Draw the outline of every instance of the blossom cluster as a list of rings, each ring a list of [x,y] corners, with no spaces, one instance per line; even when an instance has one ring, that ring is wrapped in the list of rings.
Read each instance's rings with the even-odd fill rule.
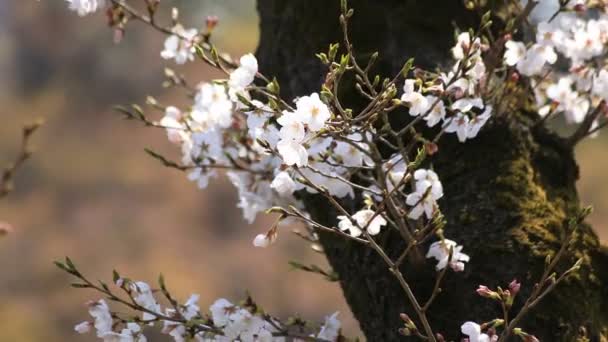
[[[444,130],[449,133],[456,133],[459,141],[464,142],[468,139],[474,138],[492,115],[492,106],[484,104],[481,94],[480,84],[487,78],[485,64],[482,57],[482,44],[479,37],[472,37],[469,32],[463,32],[458,37],[456,45],[452,49],[452,54],[456,61],[450,72],[440,74],[440,78],[425,88],[419,80],[413,79],[405,79],[404,91],[401,100],[409,105],[409,114],[413,116],[421,116],[430,128],[441,122]],[[443,97],[447,94],[451,103],[448,108]]]
[[[134,304],[131,308],[142,313],[141,317],[129,318],[112,310],[104,299],[88,302],[87,307],[92,320],[83,321],[74,327],[76,332],[84,334],[94,331],[97,337],[106,342],[147,342],[144,330],[147,326],[162,325],[161,332],[171,337],[176,342],[194,341],[207,342],[227,342],[231,341],[250,342],[282,342],[287,340],[302,341],[310,337],[320,341],[335,341],[340,335],[341,322],[337,319],[338,313],[328,316],[323,324],[312,333],[302,334],[301,339],[290,334],[285,324],[257,309],[256,305],[250,299],[242,307],[222,298],[216,300],[209,308],[208,313],[201,312],[198,302],[200,296],[194,293],[182,305],[175,302],[163,309],[155,297],[156,292],[147,283],[139,281],[131,281],[120,278],[115,282],[117,286],[126,292]],[[120,301],[117,296],[108,291],[113,301]]]
[[[608,34],[608,14],[595,9],[587,9],[582,1],[560,1],[555,14],[534,20],[529,32],[502,32],[499,38],[483,36],[491,24],[489,15],[484,15],[479,29],[459,33],[451,52],[454,62],[447,70],[425,71],[406,63],[401,73],[392,79],[370,79],[369,68],[361,68],[353,51],[337,58],[337,44],[317,56],[327,67],[326,82],[315,91],[289,100],[282,100],[278,81],[263,75],[254,54],[245,54],[237,61],[219,53],[209,42],[207,34],[186,28],[175,20],[170,28],[160,30],[167,35],[160,56],[179,65],[201,59],[226,74],[224,78],[188,86],[183,79],[172,84],[185,86],[189,99],[187,104],[162,106],[152,100],[153,107],[164,112],[159,121],[150,121],[141,113],[137,117],[148,125],[163,128],[169,141],[181,149],[181,161],[164,163],[188,172],[187,177],[202,189],[208,186],[211,178],[224,173],[237,190],[244,218],[251,224],[260,212],[274,212],[280,215],[274,226],[252,240],[255,247],[267,247],[276,242],[281,222],[290,218],[304,222],[311,233],[308,241],[315,241],[317,231],[326,231],[368,245],[381,255],[400,281],[406,282],[398,271],[403,259],[391,260],[375,240],[376,236],[387,230],[398,230],[407,245],[404,258],[412,247],[428,245],[427,258],[436,260],[437,285],[446,270],[461,272],[470,258],[458,243],[447,238],[440,203],[444,195],[444,187],[429,157],[438,151],[437,141],[446,133],[453,133],[460,144],[474,139],[492,118],[506,114],[503,105],[508,99],[512,82],[518,91],[527,84],[534,92],[539,114],[546,117],[563,112],[568,122],[582,124],[583,136],[600,128],[600,116],[608,99],[608,69],[604,57]],[[90,312],[95,321],[81,323],[75,328],[81,333],[96,327],[98,337],[108,341],[146,341],[142,331],[148,323],[162,322],[164,332],[181,341],[188,337],[203,341],[280,341],[285,337],[281,322],[259,312],[252,307],[237,306],[224,299],[217,300],[210,308],[211,316],[200,313],[195,294],[187,301],[162,310],[148,284],[127,281],[119,284],[143,311],[143,317],[135,321],[119,321],[103,300],[90,304]],[[369,99],[369,105],[358,112],[346,107],[338,96],[341,77],[347,73],[354,73],[359,93]],[[501,323],[498,319],[491,324],[464,323],[461,330],[473,342],[495,341],[499,338],[493,329]],[[333,222],[325,224],[317,221],[305,210],[308,194],[327,200]],[[339,335],[339,322],[334,314],[313,337],[333,342]],[[69,0],[70,8],[82,15],[92,13],[104,6],[104,1]],[[390,119],[406,110],[409,121],[396,128]],[[342,25],[347,36],[350,12],[343,0]],[[516,295],[511,291],[497,294],[505,306]],[[534,36],[532,42],[515,40],[517,36]],[[528,10],[551,0],[526,4]],[[480,295],[495,296],[493,291],[483,288]],[[427,324],[427,338],[434,337]],[[432,295],[424,310],[432,303]]]
[[[600,116],[592,114],[606,111],[604,103],[608,98],[608,66],[604,58],[608,41],[608,13],[602,10],[587,8],[584,1],[567,1],[560,6],[556,5],[544,9],[544,15],[537,15],[535,24],[532,28],[533,38],[531,42],[508,40],[505,44],[504,60],[507,65],[515,68],[520,74],[531,78],[540,115],[547,116],[563,113],[565,120],[572,124],[580,124],[587,118],[593,120],[589,130],[595,132],[600,123]]]

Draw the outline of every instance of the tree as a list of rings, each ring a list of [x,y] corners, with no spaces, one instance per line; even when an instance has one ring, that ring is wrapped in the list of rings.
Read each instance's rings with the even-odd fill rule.
[[[350,1],[258,0],[261,34],[257,55],[261,76],[252,57],[241,59],[240,66],[218,54],[205,34],[199,42],[195,31],[162,28],[148,17],[140,16],[121,1],[112,1],[111,24],[122,31],[128,20],[140,19],[172,37],[167,40],[163,56],[182,63],[197,55],[208,63],[223,69],[234,69],[226,85],[207,85],[209,91],[237,97],[245,113],[272,112],[281,129],[291,128],[289,151],[259,138],[257,142],[266,152],[282,158],[283,165],[270,186],[280,192],[284,186],[290,194],[297,190],[291,177],[313,191],[297,195],[310,218],[290,206],[270,209],[283,217],[295,217],[309,222],[340,281],[343,292],[368,341],[394,341],[410,334],[427,340],[458,339],[462,321],[489,321],[483,329],[502,329],[501,340],[509,341],[517,335],[525,340],[534,340],[527,330],[543,341],[602,341],[608,338],[608,250],[601,246],[592,228],[582,222],[590,210],[580,205],[575,185],[579,174],[573,152],[576,143],[598,129],[593,128],[607,108],[597,84],[586,90],[595,99],[588,101],[574,133],[564,138],[544,126],[546,119],[556,112],[577,113],[546,90],[552,112],[543,114],[534,103],[535,79],[545,65],[556,63],[552,45],[536,44],[528,48],[514,40],[531,34],[520,28],[536,5],[496,1],[414,1],[404,0]],[[372,186],[353,196],[339,196],[307,179],[308,157],[303,137],[305,133],[336,135],[329,150],[346,141],[356,149],[367,149],[385,186],[375,193],[383,199],[374,201]],[[330,114],[317,129],[313,121],[302,123],[290,116],[297,111],[289,102],[322,89],[304,101],[313,101],[312,120],[324,110],[333,110],[343,126],[351,128],[357,117],[370,117],[368,129],[356,138],[341,136],[337,127],[324,129]],[[405,93],[434,94],[450,103],[454,112],[444,126],[413,128],[435,105],[428,106],[416,115],[414,101],[405,97],[396,100],[396,81],[406,77]],[[391,188],[383,175],[400,162],[408,169],[441,176],[444,192],[433,194],[426,221],[411,213],[435,191],[433,182],[418,190],[419,178],[410,170]],[[469,74],[481,62],[485,76],[478,77],[470,94],[433,72],[450,68],[454,27],[478,30],[458,35],[455,73]],[[471,259],[463,273],[450,273],[445,265],[434,270],[424,253],[438,245],[430,239],[436,234],[449,251],[445,261],[461,272],[463,267],[451,263],[468,260],[456,245],[445,245],[444,231],[466,247]],[[128,117],[168,129],[170,140],[181,141],[178,110],[166,111],[171,124],[155,124],[136,107],[122,110]],[[476,120],[493,110],[501,115],[496,115],[478,132],[442,136],[456,119]],[[184,170],[195,166],[200,185],[208,180],[200,175],[218,164],[199,164],[200,155],[193,165],[179,165],[151,151],[152,156],[169,166]],[[356,188],[368,183],[362,161],[348,182],[339,175],[334,178]],[[561,1],[549,23],[562,12],[585,12],[587,8]],[[261,247],[270,244],[277,233],[276,225],[253,242]],[[393,197],[393,190],[401,188],[414,177],[412,193],[402,198]],[[245,87],[268,101],[268,107],[256,103],[241,92]],[[495,307],[487,304],[487,297],[500,303],[504,311],[498,320]],[[242,172],[251,170],[229,158],[230,167]],[[69,262],[59,266],[80,278],[80,274]],[[395,149],[407,160],[390,162]],[[468,109],[455,109],[462,99],[469,101]],[[149,0],[148,10],[152,18],[156,7]],[[342,158],[323,157],[334,162],[347,164]],[[513,63],[507,55],[522,50]],[[600,84],[601,71],[590,77]],[[487,103],[473,104],[478,94]],[[511,282],[508,289],[490,290]],[[485,52],[480,36],[489,41]],[[397,228],[402,219],[408,229]],[[172,74],[175,85],[183,81]],[[543,63],[533,63],[540,54]],[[292,167],[292,176],[283,174]],[[258,83],[250,85],[255,74]],[[412,194],[419,199],[409,203]]]
[[[475,140],[461,145],[454,136],[442,140],[433,162],[445,185],[445,198],[440,200],[447,222],[447,227],[454,239],[466,245],[471,256],[470,269],[464,277],[448,276],[429,319],[439,332],[457,332],[463,319],[492,318],[491,310],[473,290],[480,284],[500,285],[516,278],[531,282],[542,273],[545,257],[556,253],[560,246],[560,237],[568,227],[567,220],[581,208],[575,186],[578,175],[573,146],[538,124],[537,113],[513,112],[507,120],[495,121]],[[454,24],[463,29],[479,26],[480,16],[467,9],[461,1],[382,1],[351,1],[349,5],[357,11],[350,25],[352,43],[358,55],[370,56],[377,50],[380,54],[378,73],[387,76],[398,73],[406,56],[414,57],[417,65],[430,69],[448,64],[454,39],[452,29]],[[257,53],[261,70],[277,77],[287,98],[319,89],[324,82],[325,68],[314,55],[334,42],[343,41],[339,20],[339,1],[300,1],[258,0],[261,38]],[[543,341],[572,341],[584,330],[592,341],[607,338],[608,320],[608,254],[590,227],[584,226],[575,246],[576,257],[584,257],[585,262],[580,274],[560,287],[539,307],[532,311],[524,326]],[[331,265],[338,274],[344,294],[369,341],[391,341],[401,339],[395,327],[400,325],[399,313],[406,312],[415,316],[383,261],[364,247],[325,233],[321,240]],[[424,298],[433,290],[434,277],[425,263],[416,259],[402,268],[416,291]],[[335,224],[335,212],[327,212],[324,199],[317,197],[308,198],[306,204],[313,217],[330,226]],[[396,232],[388,230],[380,239],[391,256],[397,257],[404,247]],[[352,87],[346,87],[344,96],[357,106],[357,95]],[[532,290],[529,286],[524,291],[523,299]]]

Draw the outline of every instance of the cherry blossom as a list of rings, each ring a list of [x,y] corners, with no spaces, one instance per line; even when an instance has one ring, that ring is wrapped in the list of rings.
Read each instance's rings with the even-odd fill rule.
[[[438,123],[444,119],[446,114],[444,102],[438,98],[429,94],[426,98],[427,102],[432,105],[432,107],[428,115],[425,116],[424,119],[429,127],[434,127]]]
[[[479,53],[480,38],[475,38],[471,43],[471,37],[469,32],[463,32],[458,35],[456,45],[452,48],[452,52],[454,59],[461,60],[465,58],[467,53],[475,52],[473,53]]]
[[[429,183],[425,188],[423,192],[416,191],[411,193],[407,195],[406,200],[406,204],[412,207],[408,213],[408,217],[412,219],[416,219],[420,218],[424,213],[428,219],[432,218],[437,208],[437,204],[432,195],[428,195],[424,192],[430,185]]]
[[[69,4],[69,9],[78,13],[79,16],[85,16],[93,13],[102,8],[106,6],[106,0],[66,0]]]
[[[329,341],[336,341],[340,334],[341,322],[337,318],[339,313],[337,312],[330,316],[326,317],[324,324],[319,332],[316,337],[322,339]]]
[[[430,188],[430,193],[433,199],[436,200],[440,199],[443,195],[443,187],[441,183],[437,174],[433,170],[423,169],[419,169],[414,172],[414,178],[416,181],[416,191],[420,193],[425,193]]]
[[[294,181],[288,172],[282,171],[277,174],[271,184],[270,187],[276,191],[282,196],[287,196],[293,194],[297,187],[296,183]]]
[[[415,91],[415,86],[416,80],[412,79],[405,80],[404,93],[401,98],[402,101],[408,103],[410,106],[409,110],[409,114],[413,116],[417,116],[426,112],[430,107],[429,100],[418,91]]]
[[[510,40],[505,43],[506,50],[504,54],[504,59],[506,64],[510,66],[514,66],[518,64],[522,61],[526,54],[526,48],[524,43]]]
[[[324,127],[326,121],[330,118],[331,114],[327,106],[320,99],[318,93],[313,93],[312,95],[299,98],[296,102],[297,109],[295,114],[303,124],[306,124],[309,130],[313,132],[319,131],[320,129]]]
[[[143,282],[133,282],[129,284],[131,290],[135,294],[133,298],[136,303],[149,310],[155,312],[160,312],[160,305],[156,301],[152,292],[151,287],[147,283]],[[150,313],[144,312],[142,318],[144,321],[153,319],[154,315]]]
[[[113,321],[109,308],[106,302],[103,299],[96,302],[89,303],[89,313],[94,319],[94,326],[97,332],[97,337],[103,337],[104,334],[112,331],[112,327]]]
[[[164,50],[161,51],[161,57],[165,59],[174,59],[177,64],[183,64],[189,61],[193,61],[195,56],[195,49],[194,45],[198,32],[196,29],[186,29],[180,25],[176,25],[173,29],[174,35],[169,36],[164,43]]]
[[[468,336],[469,342],[491,342],[490,337],[486,334],[481,332],[481,328],[480,325],[474,322],[465,322],[461,327],[461,332]]]
[[[90,332],[91,330],[91,322],[87,321],[85,321],[78,324],[74,327],[74,330],[80,334],[85,334]]]
[[[373,210],[367,209],[363,209],[352,215],[355,225],[348,216],[338,216],[339,221],[338,226],[342,231],[349,230],[351,236],[356,237],[360,236],[362,233],[361,229],[365,229],[371,235],[377,235],[381,230],[382,226],[386,226],[387,222],[381,215],[374,215],[376,214]]]
[[[447,266],[449,260],[449,265],[455,272],[463,271],[465,266],[464,263],[470,260],[469,256],[461,252],[463,247],[451,240],[447,239],[440,240],[442,241],[437,241],[430,245],[426,258],[434,258],[438,261],[436,268],[438,271],[443,269]],[[452,255],[450,262],[450,251]]]
[[[456,133],[459,141],[461,142],[465,142],[468,136],[469,132],[469,117],[462,113],[457,113],[456,116],[452,117],[445,129],[446,133]]]

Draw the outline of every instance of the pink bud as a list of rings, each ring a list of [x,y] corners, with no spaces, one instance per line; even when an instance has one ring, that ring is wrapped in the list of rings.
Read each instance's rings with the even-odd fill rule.
[[[521,287],[521,283],[517,282],[517,281],[515,278],[509,285],[509,290],[513,297],[516,296],[519,291]]]
[[[524,341],[527,342],[540,342],[539,339],[532,335],[528,335],[524,337]]]
[[[515,72],[512,72],[509,78],[511,82],[516,83],[518,82],[520,78],[520,74],[518,72],[514,71]]]
[[[491,298],[493,293],[488,287],[483,285],[479,285],[479,287],[476,291],[480,296],[488,298]]]
[[[587,10],[586,6],[583,4],[578,4],[574,6],[574,10],[577,12],[583,12]]]
[[[216,16],[208,16],[206,19],[206,23],[207,31],[210,32],[216,27],[219,22],[219,18]]]

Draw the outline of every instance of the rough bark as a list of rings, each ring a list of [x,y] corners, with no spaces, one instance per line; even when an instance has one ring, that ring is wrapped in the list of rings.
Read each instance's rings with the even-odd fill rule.
[[[545,256],[559,249],[559,237],[567,228],[566,222],[580,207],[575,185],[579,173],[572,151],[560,138],[532,124],[531,114],[512,113],[510,118],[492,121],[473,141],[462,144],[449,136],[441,141],[439,153],[430,160],[443,181],[446,196],[439,202],[447,220],[446,235],[463,244],[472,258],[464,273],[448,273],[441,293],[429,312],[431,322],[436,331],[452,339],[459,338],[460,325],[466,320],[486,321],[500,316],[495,304],[475,294],[477,285],[502,286],[516,278],[522,281],[523,289],[519,298],[525,298],[542,272]],[[461,1],[431,0],[349,1],[355,12],[352,28],[352,40],[359,55],[364,57],[378,50],[382,56],[376,72],[387,76],[397,72],[408,57],[415,57],[417,65],[431,68],[446,62],[453,39],[453,24],[465,29],[476,24],[477,16],[463,9]],[[258,0],[262,36],[257,53],[262,71],[279,79],[283,96],[288,98],[318,90],[323,81],[324,71],[314,54],[326,50],[330,43],[342,41],[338,18],[340,0]],[[579,274],[563,284],[528,316],[522,326],[544,341],[574,341],[585,336],[592,341],[608,341],[608,254],[590,227],[584,226],[573,249],[562,264],[561,271],[579,257],[584,257],[584,264]],[[371,249],[323,233],[322,242],[331,265],[340,276],[343,292],[368,341],[389,341],[406,339],[396,333],[400,325],[399,313],[406,312],[415,317],[401,289],[382,261]],[[429,296],[434,280],[433,261],[420,261],[404,265],[403,270],[418,296],[423,301]],[[335,214],[321,198],[306,198],[307,207],[316,220],[335,225]],[[378,239],[392,257],[398,256],[404,247],[397,233],[387,230]],[[358,97],[348,91],[340,95],[353,106],[357,107]],[[346,203],[356,209],[357,203]]]

